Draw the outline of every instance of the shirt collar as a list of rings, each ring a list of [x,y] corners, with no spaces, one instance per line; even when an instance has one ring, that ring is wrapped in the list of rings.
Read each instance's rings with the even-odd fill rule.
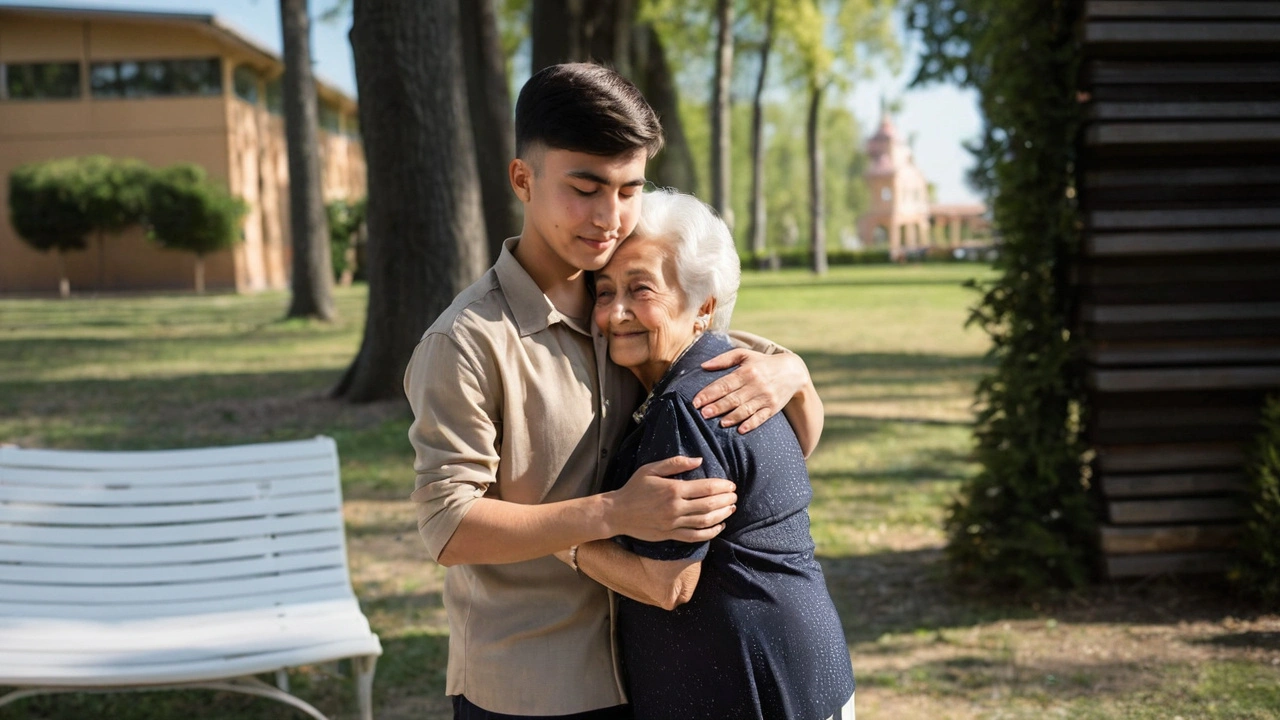
[[[499,283],[511,309],[521,337],[526,337],[546,329],[555,322],[563,322],[567,327],[584,334],[590,334],[557,310],[541,289],[514,256],[514,251],[519,242],[519,236],[504,241],[500,255],[494,267]]]

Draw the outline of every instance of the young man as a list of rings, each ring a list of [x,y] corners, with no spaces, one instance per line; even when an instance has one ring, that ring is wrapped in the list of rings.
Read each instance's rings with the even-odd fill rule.
[[[424,335],[406,372],[406,392],[417,418],[408,433],[414,446],[419,530],[432,557],[447,567],[444,598],[451,628],[446,692],[454,698],[455,718],[570,717],[579,720],[628,717],[625,693],[615,668],[608,591],[554,559],[553,552],[597,539],[625,535],[647,540],[703,541],[717,534],[734,507],[733,484],[721,479],[671,480],[701,461],[675,457],[643,467],[617,492],[596,494],[610,456],[640,401],[640,386],[629,373],[610,364],[603,339],[591,331],[592,300],[584,272],[600,269],[633,229],[639,215],[646,162],[663,144],[659,120],[635,87],[610,69],[573,63],[540,70],[522,89],[516,108],[517,157],[508,168],[512,186],[525,208],[522,235],[507,241],[497,264],[453,302]],[[740,350],[713,361],[740,369],[706,391],[704,413],[750,430],[783,406],[809,451],[821,430],[821,406],[798,356]]]

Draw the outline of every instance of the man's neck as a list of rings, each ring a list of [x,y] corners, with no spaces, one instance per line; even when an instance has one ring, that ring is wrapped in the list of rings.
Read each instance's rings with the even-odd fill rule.
[[[557,311],[572,318],[581,319],[589,313],[591,300],[585,284],[585,272],[566,263],[548,247],[543,239],[523,233],[513,253],[515,258],[548,298]]]

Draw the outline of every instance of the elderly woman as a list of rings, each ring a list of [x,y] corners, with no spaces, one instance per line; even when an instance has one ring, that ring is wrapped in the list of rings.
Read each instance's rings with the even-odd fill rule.
[[[622,443],[606,477],[604,491],[619,488],[642,464],[676,455],[702,458],[702,464],[687,477],[726,477],[737,484],[738,504],[722,533],[708,543],[646,542],[624,537],[582,545],[559,554],[571,566],[620,593],[617,629],[635,720],[672,720],[771,718],[794,720],[852,719],[854,682],[843,631],[814,554],[807,509],[812,494],[802,451],[786,418],[775,416],[747,434],[702,417],[691,402],[697,393],[725,371],[704,371],[700,364],[731,348],[725,337],[740,278],[739,262],[728,230],[707,206],[692,197],[664,191],[646,195],[639,226],[596,277],[595,323],[608,339],[610,359],[633,372],[650,393],[633,415],[638,425]]]

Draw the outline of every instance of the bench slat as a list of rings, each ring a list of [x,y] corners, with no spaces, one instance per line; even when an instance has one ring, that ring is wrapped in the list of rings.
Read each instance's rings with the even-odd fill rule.
[[[212,562],[120,567],[103,567],[0,564],[0,596],[7,593],[7,584],[43,584],[71,588],[68,592],[94,594],[97,587],[161,583],[178,583],[234,579],[235,578],[329,568],[345,568],[345,559],[339,546],[327,550],[281,555],[266,555],[255,558]]]
[[[0,664],[0,677],[15,685],[83,687],[93,689],[115,686],[126,687],[194,682],[266,673],[288,667],[325,662],[360,656],[381,655],[381,648],[376,635],[371,633],[363,637],[279,651],[244,655],[229,654],[213,660],[185,663],[165,662],[143,665],[121,666],[105,665],[69,667],[48,667],[31,664]]]
[[[355,600],[349,585],[341,587],[330,585],[280,590],[268,596],[259,595],[178,602],[159,603],[121,604],[87,606],[82,604],[63,602],[59,599],[39,602],[20,601],[0,597],[0,619],[17,618],[25,622],[32,619],[47,620],[101,620],[105,621],[146,620],[165,618],[186,618],[194,614],[262,611],[265,607],[287,612],[294,604],[324,602],[338,600]]]
[[[230,580],[166,584],[144,584],[128,587],[117,586],[111,587],[100,586],[81,592],[74,591],[71,585],[30,585],[10,584],[3,586],[5,600],[21,602],[57,602],[87,606],[119,604],[145,605],[255,596],[268,603],[274,595],[282,590],[345,586],[348,581],[347,568],[339,567],[281,573],[277,575]]]
[[[331,488],[328,492],[275,498],[265,498],[245,501],[213,502],[172,505],[117,506],[108,508],[6,503],[0,503],[0,523],[43,525],[63,527],[83,526],[92,527],[121,527],[213,522],[240,518],[267,517],[291,514],[340,510],[340,500]],[[140,533],[150,532],[150,526],[133,530]]]
[[[112,568],[151,565],[206,562],[248,558],[261,555],[320,550],[343,545],[342,531],[329,527],[314,531],[274,536],[263,535],[227,541],[179,543],[150,546],[135,546],[124,549],[92,545],[80,547],[35,545],[23,545],[0,543],[0,562],[54,565],[72,567],[93,565]]]
[[[150,527],[141,532],[137,527],[82,527],[70,528],[30,525],[0,526],[0,536],[11,543],[30,543],[58,546],[96,545],[122,548],[156,546],[171,543],[218,540],[230,540],[272,534],[315,531],[342,525],[341,513],[336,511],[282,517],[260,518],[219,522]]]
[[[349,602],[343,609],[301,617],[249,616],[231,623],[224,621],[211,622],[198,617],[179,624],[170,622],[159,633],[151,622],[139,621],[107,624],[99,623],[79,623],[62,630],[15,628],[0,628],[0,644],[6,651],[25,653],[29,661],[69,666],[100,663],[107,655],[128,653],[125,663],[134,664],[147,653],[188,648],[198,657],[218,656],[216,646],[233,643],[244,653],[312,644],[321,640],[336,640],[352,635],[350,628],[367,633],[367,623],[355,602]],[[254,643],[276,643],[255,648]]]
[[[169,450],[131,451],[63,451],[59,450],[0,448],[0,466],[59,469],[77,471],[178,469],[263,462],[272,463],[284,461],[326,458],[336,465],[336,446],[330,437],[318,437],[310,440],[256,444],[227,447]]]
[[[160,488],[192,486],[196,487],[230,483],[273,481],[301,477],[335,477],[339,471],[330,458],[305,458],[275,462],[231,463],[218,465],[177,468],[159,468],[92,471],[42,467],[8,466],[0,465],[0,484],[87,489],[143,488],[150,486]]]
[[[315,492],[332,492],[334,488],[332,475],[318,474],[305,476],[213,485],[175,486],[162,487],[150,486],[138,486],[111,488],[101,487],[81,487],[72,489],[42,485],[23,485],[0,482],[0,502],[57,504],[65,507],[164,504],[217,501],[298,495]]]

